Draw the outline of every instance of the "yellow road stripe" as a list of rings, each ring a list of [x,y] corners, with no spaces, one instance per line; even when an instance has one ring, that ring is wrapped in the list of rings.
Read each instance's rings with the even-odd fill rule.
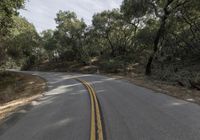
[[[101,118],[100,109],[96,94],[94,90],[91,85],[87,82],[83,80],[79,79],[76,79],[79,81],[86,87],[90,95],[91,107],[91,125],[90,140],[103,140],[103,135],[102,122]],[[96,119],[96,123],[95,121]]]
[[[96,131],[95,116],[95,108],[94,101],[92,95],[93,97],[92,92],[88,85],[86,83],[85,86],[86,86],[88,90],[90,95],[91,107],[91,127],[90,140],[96,140]]]
[[[94,97],[96,109],[96,115],[97,119],[96,117],[97,121],[97,126],[98,140],[103,140],[103,133],[102,122],[100,113],[100,109],[96,94],[93,88],[91,87],[92,92]]]

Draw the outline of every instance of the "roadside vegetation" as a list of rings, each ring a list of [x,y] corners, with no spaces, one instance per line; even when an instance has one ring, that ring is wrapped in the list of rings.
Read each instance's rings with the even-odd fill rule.
[[[44,90],[46,85],[44,80],[39,77],[26,74],[11,72],[1,72],[0,75],[0,105],[2,105],[8,102],[19,99],[24,98],[30,97],[34,95],[41,94]]]
[[[46,88],[46,81],[42,79],[39,77],[26,74],[19,73],[13,72],[0,72],[0,124],[2,119],[6,118],[9,114],[13,112],[19,107],[25,105],[33,100],[34,100],[42,95]]]
[[[21,68],[25,70],[64,71],[74,71],[90,73],[97,73],[101,72],[118,74],[135,75],[146,76],[150,79],[166,82],[175,85],[200,90],[200,0],[194,0],[124,0],[121,5],[120,9],[107,10],[100,13],[96,13],[93,17],[92,21],[92,25],[86,25],[83,19],[78,19],[76,14],[72,11],[59,11],[56,16],[55,21],[58,24],[55,30],[46,30],[41,33],[37,33],[34,26],[25,19],[17,14],[17,9],[23,8],[24,0],[3,0],[0,4],[0,20],[1,24],[0,37],[0,63],[1,69],[12,68]]]

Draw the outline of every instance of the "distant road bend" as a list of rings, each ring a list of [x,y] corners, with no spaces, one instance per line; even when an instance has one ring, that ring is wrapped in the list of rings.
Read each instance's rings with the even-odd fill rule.
[[[0,125],[0,140],[200,140],[200,106],[195,104],[176,99],[167,95],[159,93],[134,85],[125,80],[118,80],[104,76],[96,75],[76,74],[45,72],[26,72],[31,74],[38,75],[46,79],[48,84],[48,91],[44,93],[43,97],[33,102],[16,113],[4,123]]]

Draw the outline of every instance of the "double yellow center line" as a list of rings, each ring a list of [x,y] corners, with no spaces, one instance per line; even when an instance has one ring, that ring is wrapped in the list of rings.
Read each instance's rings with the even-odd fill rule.
[[[105,139],[103,137],[103,133],[102,122],[100,108],[97,98],[96,94],[94,90],[91,85],[87,82],[83,80],[79,79],[76,79],[79,81],[85,86],[88,91],[90,96],[91,108],[91,121],[90,136],[90,140],[101,140]]]

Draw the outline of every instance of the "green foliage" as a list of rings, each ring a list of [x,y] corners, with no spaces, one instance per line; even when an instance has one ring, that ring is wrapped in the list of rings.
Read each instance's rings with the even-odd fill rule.
[[[98,60],[102,67],[108,70],[113,68],[117,69],[123,68],[132,63],[139,63],[143,64],[150,61],[150,65],[158,63],[156,62],[174,61],[178,59],[187,58],[191,53],[199,54],[199,2],[192,0],[193,1],[183,0],[149,0],[124,0],[119,11],[118,9],[109,10],[97,13],[93,16],[92,25],[87,27],[86,26],[83,20],[78,19],[74,12],[66,11],[60,11],[57,15],[56,22],[58,25],[56,30],[52,31],[45,31],[42,35],[43,45],[49,56],[57,60],[64,61],[76,61],[80,63],[91,64],[94,58]],[[148,59],[149,55],[151,59]]]
[[[25,18],[19,17],[13,17],[14,25],[14,27],[10,29],[11,33],[10,34],[10,38],[6,40],[6,44],[8,47],[7,52],[8,56],[12,58],[17,61],[24,60],[27,58],[35,53],[36,54],[39,48],[39,41],[40,39],[33,25],[28,22]]]
[[[24,3],[24,0],[1,0],[0,5],[0,70],[2,67],[4,63],[5,65],[7,57],[6,52],[6,48],[5,41],[8,37],[9,39],[10,28],[14,27],[13,26],[13,16],[18,14],[17,10],[20,8],[22,8]]]
[[[115,9],[111,11],[104,11],[93,16],[93,23],[95,35],[98,37],[97,40],[101,46],[98,47],[102,48],[102,49],[107,51],[107,55],[112,55],[110,56],[114,57],[118,55],[125,55],[128,50],[132,47],[134,46],[134,39],[136,31],[134,26],[131,25],[126,23],[123,18],[122,14],[120,13],[118,9]]]
[[[9,27],[10,29],[13,25],[13,21],[12,17],[13,15],[17,15],[18,13],[17,11],[20,7],[21,9],[24,3],[24,0],[1,0],[0,5],[0,37],[7,35],[8,31],[9,33]]]
[[[52,30],[45,30],[47,31],[43,31],[41,34],[41,40],[42,40],[41,42],[42,46],[44,49],[48,58],[49,61],[50,59],[50,61],[54,59],[55,58],[57,53],[58,53],[59,47],[58,41],[56,39],[54,35],[54,31]]]
[[[59,11],[58,15],[57,13],[56,23],[58,24],[57,29],[54,34],[56,39],[57,40],[60,47],[57,54],[62,55],[62,53],[67,51],[71,52],[72,51],[75,57],[73,59],[81,60],[81,57],[80,59],[83,44],[84,36],[84,31],[86,27],[86,25],[82,19],[80,20],[79,20],[74,12],[64,11]]]
[[[166,50],[170,50],[173,55],[176,50],[168,48],[173,45],[180,47],[180,44],[184,46],[185,47],[192,46],[197,49],[199,42],[198,36],[199,36],[198,22],[199,16],[199,9],[200,7],[199,2],[192,0],[193,1],[184,0],[178,1],[180,0],[158,0],[160,1],[154,0],[140,0],[142,1],[134,0],[124,0],[121,7],[122,12],[128,22],[135,24],[135,21],[139,21],[139,23],[141,30],[138,35],[140,42],[144,41],[143,45],[152,46],[152,52],[150,55],[146,68],[146,74],[151,74],[151,69],[154,58],[158,58],[158,52],[162,55],[166,54]],[[148,39],[152,32],[154,37],[153,42],[151,37]],[[153,21],[157,21],[156,26],[150,23]],[[179,45],[178,40],[182,40]],[[197,22],[193,20],[197,18]],[[149,34],[145,36],[145,32]],[[177,31],[176,27],[180,28]],[[184,33],[185,37],[182,36]],[[186,39],[186,35],[187,37],[189,39]],[[177,42],[178,44],[173,44]]]
[[[150,4],[151,0],[150,1],[148,0],[124,0],[121,6],[121,10],[123,14],[124,12],[125,17],[127,17],[129,19],[137,18],[145,15],[149,9],[150,7],[148,5],[149,2]]]
[[[0,46],[7,46],[6,50],[0,47],[0,56],[2,56],[11,62],[14,60],[20,65],[24,63],[24,68],[27,69],[34,65],[38,65],[39,62],[49,62],[62,64],[63,63],[74,63],[79,66],[88,65],[92,66],[97,65],[103,70],[109,72],[126,72],[126,68],[131,65],[140,64],[143,68],[146,64],[146,73],[150,74],[152,69],[154,74],[159,75],[165,75],[161,79],[165,80],[168,74],[162,74],[170,71],[169,76],[179,72],[180,67],[175,65],[183,65],[195,59],[195,64],[199,62],[200,44],[200,0],[124,0],[121,5],[120,9],[107,10],[93,15],[92,24],[88,27],[82,19],[78,19],[76,13],[69,11],[59,11],[57,14],[55,19],[57,26],[55,30],[47,30],[38,35],[33,25],[31,24],[24,18],[17,16],[17,9],[23,5],[23,0],[18,1],[4,0],[0,4],[1,11],[0,16],[1,27],[0,38],[5,40],[0,42]],[[171,66],[174,67],[169,70],[165,70]],[[6,34],[6,37],[3,37],[2,36]]]
[[[10,32],[8,37],[4,40],[4,44],[6,47],[6,62],[0,67],[5,68],[17,68],[22,66],[23,65],[27,65],[26,63],[33,65],[34,64],[39,61],[42,57],[41,53],[43,49],[42,50],[41,44],[41,40],[33,25],[26,20],[26,19],[19,16],[12,16],[13,24],[12,28],[9,29]]]
[[[147,47],[152,48],[154,41],[155,35],[156,37],[156,33],[158,26],[158,24],[156,20],[149,20],[146,24],[146,26],[144,28],[140,29],[136,36],[136,40],[138,41],[138,45],[142,45],[143,47],[143,45]]]

